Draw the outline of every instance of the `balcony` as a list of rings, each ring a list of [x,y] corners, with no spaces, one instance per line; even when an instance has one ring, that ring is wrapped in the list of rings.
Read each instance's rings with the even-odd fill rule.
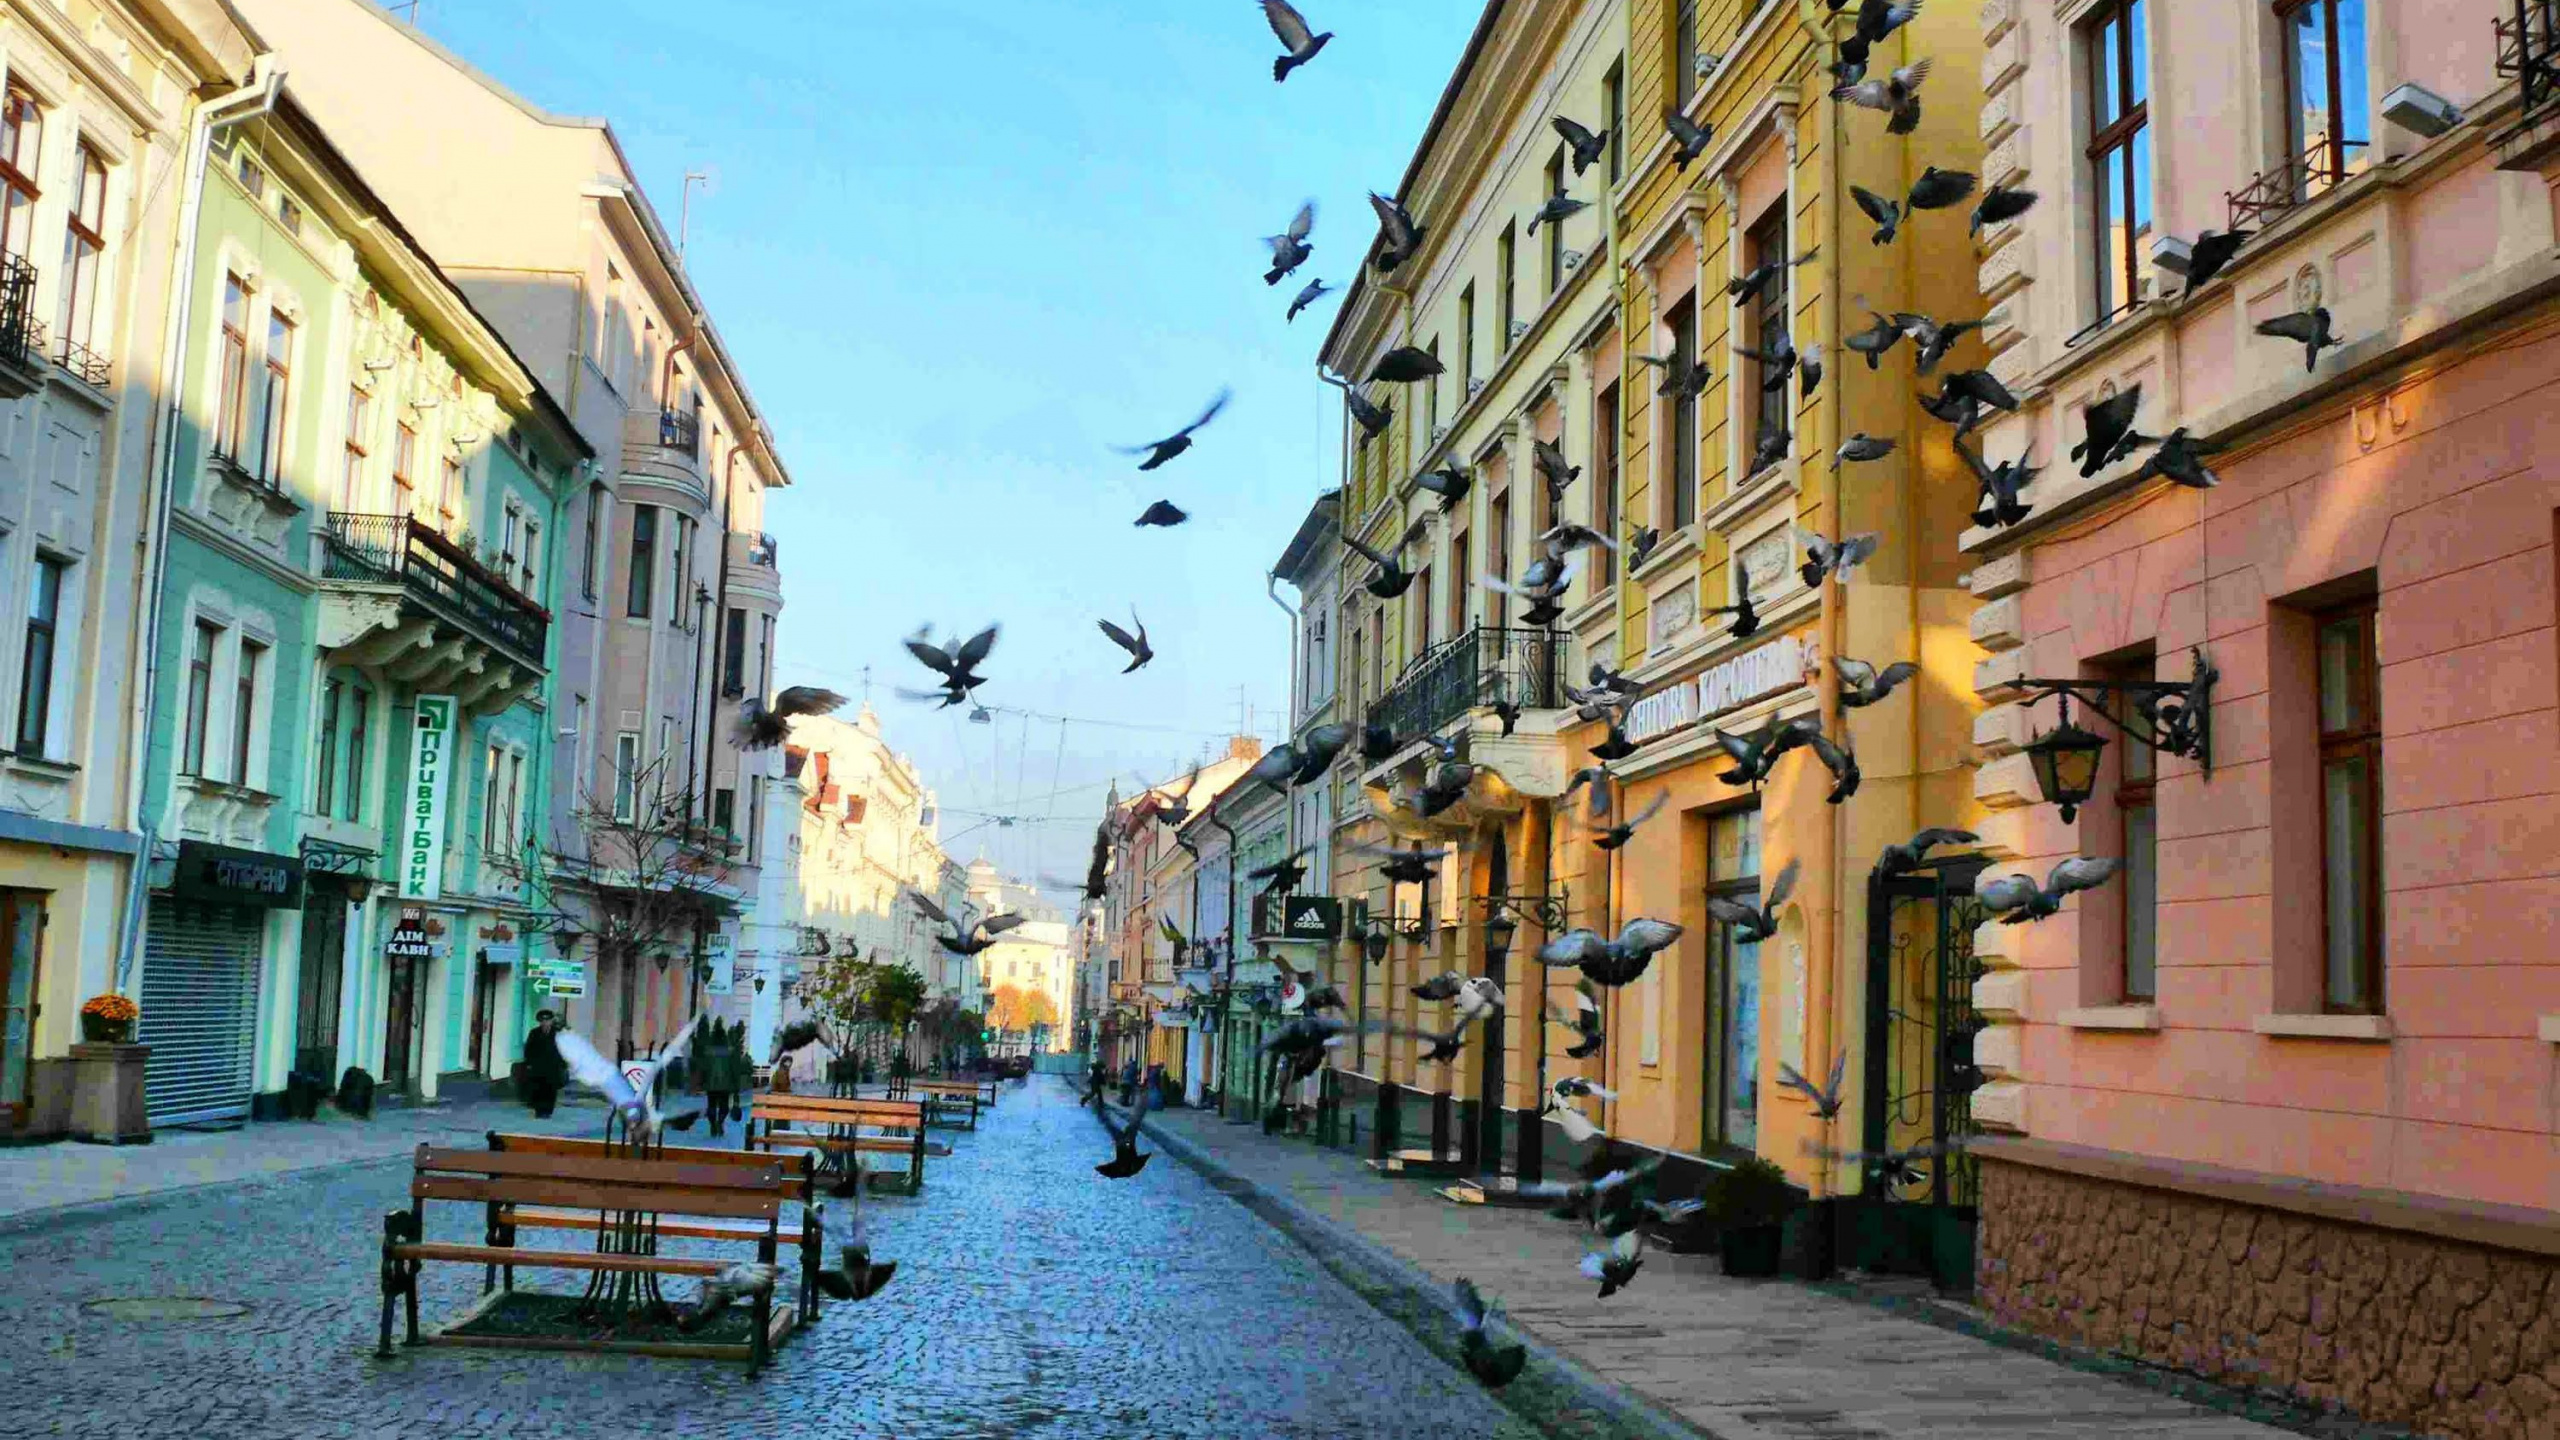
[[[1389,724],[1397,736],[1407,738],[1438,733],[1452,722],[1505,698],[1526,710],[1557,708],[1559,653],[1566,640],[1557,633],[1540,630],[1481,627],[1425,651],[1369,713],[1369,720]]]
[[[45,366],[42,354],[42,330],[31,314],[36,273],[31,264],[16,256],[0,255],[0,399],[17,399],[32,393],[42,384]]]
[[[62,371],[94,389],[105,390],[112,380],[112,367],[107,359],[66,336],[55,339],[52,346],[53,361]]]
[[[702,452],[700,418],[696,411],[633,411],[625,420],[623,468],[628,475],[673,486],[690,493],[707,509],[711,492]]]
[[[2370,166],[2369,142],[2337,138],[2317,139],[2299,155],[2256,176],[2238,192],[2227,192],[2229,229],[2258,228],[2290,210],[2319,197]]]
[[[2518,111],[2515,121],[2494,140],[2500,169],[2538,170],[2560,152],[2560,4],[2550,0],[2514,0],[2512,15],[2492,22],[2498,77],[2518,80]]]
[[[322,645],[348,663],[377,670],[423,691],[455,694],[466,708],[503,709],[543,676],[549,613],[446,537],[404,515],[331,514],[323,537],[322,576],[331,596],[323,618]]]

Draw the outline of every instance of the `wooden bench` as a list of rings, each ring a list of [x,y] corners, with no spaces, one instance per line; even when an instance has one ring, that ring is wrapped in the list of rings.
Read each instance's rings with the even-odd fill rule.
[[[754,1297],[751,1343],[625,1341],[571,1336],[479,1336],[453,1333],[513,1290],[512,1273],[518,1267],[708,1279],[734,1261],[634,1253],[540,1250],[501,1242],[494,1232],[483,1245],[426,1241],[426,1202],[455,1201],[482,1205],[486,1211],[535,1207],[654,1215],[661,1234],[674,1233],[666,1217],[762,1223],[756,1260],[769,1265],[777,1261],[780,1212],[791,1191],[782,1160],[771,1157],[762,1165],[714,1164],[444,1148],[421,1144],[415,1153],[410,1207],[384,1215],[381,1269],[382,1302],[377,1358],[390,1358],[395,1304],[406,1307],[406,1343],[621,1352],[746,1360],[751,1377],[768,1363],[773,1345],[788,1334],[801,1313],[769,1292]],[[418,1277],[428,1261],[495,1266],[508,1277],[505,1290],[487,1292],[478,1306],[455,1323],[422,1338],[418,1310]]]
[[[922,1104],[928,1124],[948,1124],[955,1128],[976,1129],[983,1093],[978,1082],[970,1080],[949,1080],[908,1077],[893,1081],[890,1095],[893,1100],[917,1100]],[[966,1121],[945,1121],[944,1116],[958,1114],[965,1110]]]
[[[751,1153],[791,1146],[844,1155],[849,1165],[858,1166],[861,1154],[902,1154],[908,1158],[906,1193],[921,1193],[926,1152],[924,1106],[915,1101],[768,1093],[756,1096],[742,1131],[742,1149]],[[863,1134],[864,1129],[901,1132],[894,1134]]]
[[[819,1202],[814,1152],[784,1155],[689,1147],[663,1147],[653,1159],[748,1168],[777,1163],[783,1168],[786,1198],[803,1207],[799,1228],[800,1270],[800,1312],[803,1324],[816,1322],[821,1313],[816,1274],[824,1265],[823,1240],[813,1211]],[[602,1211],[491,1203],[488,1214],[492,1243],[513,1244],[517,1228],[596,1231],[607,1228]],[[485,1134],[491,1151],[598,1159],[619,1158],[624,1149],[599,1140],[490,1131]],[[688,1218],[661,1221],[657,1229],[662,1236],[760,1243],[764,1232],[752,1221]],[[501,1266],[491,1264],[483,1289],[493,1288]]]

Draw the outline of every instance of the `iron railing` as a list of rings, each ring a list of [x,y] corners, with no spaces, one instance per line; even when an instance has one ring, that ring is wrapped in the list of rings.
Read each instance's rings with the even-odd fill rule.
[[[2493,21],[2497,76],[2519,79],[2519,116],[2505,138],[2531,129],[2560,107],[2560,4],[2552,0],[2515,0],[2512,17]]]
[[[16,256],[0,255],[0,362],[22,369],[29,368],[40,353],[42,330],[34,318],[32,308],[36,271],[30,263]]]
[[[323,579],[372,583],[398,583],[413,600],[435,615],[479,632],[537,668],[544,664],[548,614],[447,538],[405,516],[334,513],[328,517]]]
[[[751,539],[745,559],[747,564],[770,569],[778,565],[778,541],[771,533],[758,532]]]
[[[64,335],[54,342],[53,358],[62,369],[90,386],[103,390],[111,382],[112,370],[109,360]]]
[[[658,417],[659,444],[664,447],[683,451],[690,455],[699,456],[700,428],[698,412],[661,411]]]
[[[2343,183],[2356,168],[2351,156],[2369,149],[2368,141],[2347,139],[2322,139],[2280,164],[2258,174],[2238,192],[2226,192],[2229,229],[2262,225],[2271,217],[2298,206]]]
[[[1370,711],[1369,720],[1389,724],[1400,739],[1433,733],[1473,710],[1505,699],[1526,709],[1554,708],[1558,703],[1558,655],[1564,639],[1553,631],[1480,627],[1424,651]]]

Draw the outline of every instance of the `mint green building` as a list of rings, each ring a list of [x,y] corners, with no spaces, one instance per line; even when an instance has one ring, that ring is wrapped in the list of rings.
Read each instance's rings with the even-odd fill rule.
[[[396,1094],[426,1097],[507,1076],[529,1021],[525,913],[507,861],[547,825],[558,585],[577,551],[563,521],[593,454],[532,374],[295,102],[289,85],[272,111],[220,134],[200,199],[171,461],[166,562],[155,621],[144,812],[152,891],[133,945],[153,1124],[273,1112],[297,1069],[329,1083],[360,1066]]]

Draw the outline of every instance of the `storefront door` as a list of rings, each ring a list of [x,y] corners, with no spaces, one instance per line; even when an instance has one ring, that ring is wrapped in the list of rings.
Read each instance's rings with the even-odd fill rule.
[[[264,912],[155,896],[149,908],[137,1041],[152,1047],[146,1066],[146,1113],[155,1126],[247,1116],[250,1110]]]
[[[383,1072],[377,1079],[382,1087],[398,1090],[406,1089],[411,1082],[412,1038],[416,1026],[418,978],[425,962],[394,958],[389,963],[388,994],[386,1006]]]
[[[41,892],[0,890],[0,1114],[12,1129],[24,1126],[30,1099],[28,1085],[37,972],[45,917],[45,897]]]
[[[1760,941],[1735,942],[1730,926],[1710,926],[1707,998],[1704,1105],[1702,1150],[1730,1147],[1748,1150],[1756,1144],[1760,1027]],[[1756,807],[1717,814],[1709,819],[1708,894],[1759,901],[1762,815]]]
[[[306,891],[296,1014],[295,1069],[334,1087],[339,1075],[338,1046],[349,900],[341,890],[314,877]]]

